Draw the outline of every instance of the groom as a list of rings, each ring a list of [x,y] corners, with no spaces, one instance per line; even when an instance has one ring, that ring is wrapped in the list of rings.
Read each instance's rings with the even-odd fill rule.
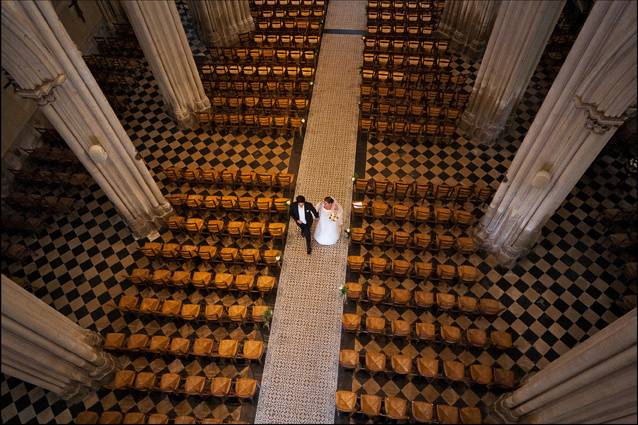
[[[310,232],[313,221],[313,219],[318,218],[318,213],[312,204],[305,202],[305,197],[299,194],[296,198],[296,202],[293,202],[290,207],[289,214],[295,221],[300,228],[302,233],[306,240],[307,250],[307,254],[311,254],[311,236]]]

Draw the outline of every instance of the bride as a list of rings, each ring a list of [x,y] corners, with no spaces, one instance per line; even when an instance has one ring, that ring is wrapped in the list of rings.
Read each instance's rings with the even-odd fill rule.
[[[338,241],[343,223],[343,208],[332,197],[328,196],[323,201],[318,203],[315,207],[319,214],[319,220],[314,233],[314,237],[317,242],[322,245],[333,245]]]

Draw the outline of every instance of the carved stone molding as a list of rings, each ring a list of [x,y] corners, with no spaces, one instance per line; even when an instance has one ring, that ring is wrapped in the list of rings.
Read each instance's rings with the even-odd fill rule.
[[[39,85],[31,89],[16,88],[15,90],[16,94],[24,98],[36,100],[39,106],[44,106],[53,102],[56,100],[54,89],[62,84],[66,81],[66,77],[64,74],[60,74],[52,80],[46,80]]]
[[[594,103],[588,103],[584,102],[577,94],[574,99],[575,107],[584,111],[586,118],[585,127],[592,132],[596,134],[603,134],[605,133],[613,128],[617,128],[621,126],[629,116],[626,114],[632,114],[630,109],[626,113],[619,117],[612,117],[608,116],[603,112],[598,110],[598,106]]]

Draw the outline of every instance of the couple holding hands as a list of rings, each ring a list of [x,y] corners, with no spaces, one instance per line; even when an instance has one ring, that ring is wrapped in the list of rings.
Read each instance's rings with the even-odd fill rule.
[[[312,250],[311,243],[311,227],[315,219],[319,220],[314,232],[314,239],[321,245],[333,245],[338,241],[343,223],[343,210],[339,203],[335,201],[332,197],[328,196],[314,206],[306,201],[304,196],[299,195],[290,207],[289,214],[295,221],[300,228],[302,233],[306,240],[307,252],[310,255]]]

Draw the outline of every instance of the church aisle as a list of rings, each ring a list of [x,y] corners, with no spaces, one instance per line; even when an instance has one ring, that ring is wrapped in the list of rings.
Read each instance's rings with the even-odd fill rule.
[[[329,423],[334,421],[335,397],[341,329],[340,325],[343,302],[339,288],[345,278],[348,240],[343,238],[335,245],[328,247],[319,246],[313,241],[313,254],[309,257],[305,251],[305,243],[296,226],[291,224],[281,272],[270,337],[255,423]],[[344,217],[349,217],[351,200],[351,177],[354,172],[357,137],[358,103],[363,44],[361,34],[365,20],[355,16],[354,11],[365,17],[365,1],[330,2],[326,27],[330,29],[324,33],[307,128],[297,180],[296,194],[301,194],[314,204],[329,194],[344,206]],[[348,14],[335,13],[335,8],[348,9]]]

